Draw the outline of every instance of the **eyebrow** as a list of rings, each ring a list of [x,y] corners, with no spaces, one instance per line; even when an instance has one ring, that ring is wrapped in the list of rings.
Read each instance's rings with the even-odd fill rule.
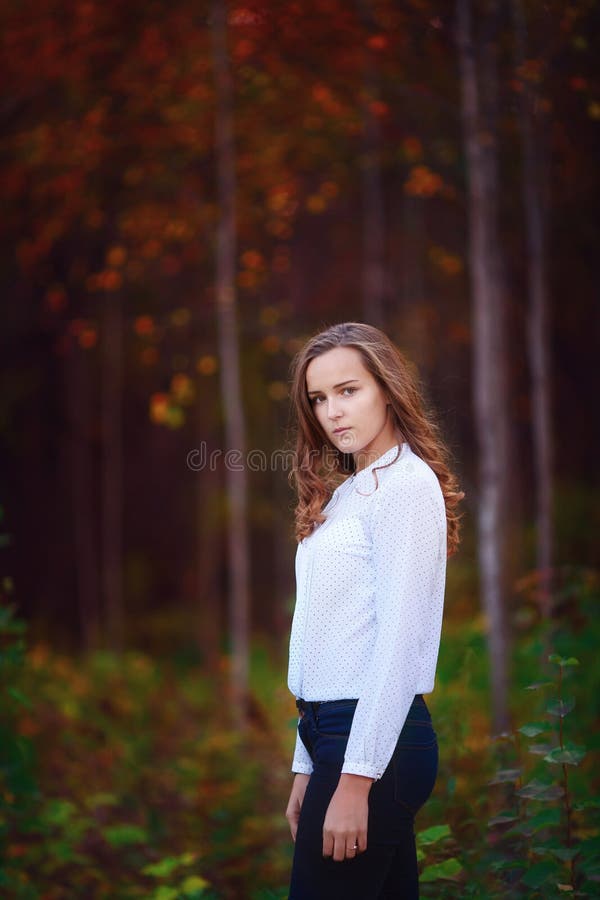
[[[348,380],[337,384],[333,386],[333,389],[336,389],[342,387],[347,384],[358,381],[358,379],[350,379]],[[314,391],[309,391],[307,392],[309,396],[313,394],[323,393],[321,392],[323,391],[316,390]]]

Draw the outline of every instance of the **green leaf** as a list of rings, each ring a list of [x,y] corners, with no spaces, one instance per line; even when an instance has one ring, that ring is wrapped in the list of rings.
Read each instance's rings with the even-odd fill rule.
[[[600,859],[597,857],[588,858],[585,853],[583,853],[578,861],[578,868],[585,873],[586,877],[598,881],[600,880]]]
[[[600,799],[589,799],[576,802],[573,807],[575,811],[581,811],[588,808],[595,809],[600,808]]]
[[[523,862],[504,858],[491,861],[489,865],[490,870],[494,872],[503,871],[510,871],[519,869],[523,869]]]
[[[519,767],[514,769],[505,769],[497,771],[494,777],[486,783],[490,785],[502,783],[514,783],[520,779],[522,771]]]
[[[54,799],[49,802],[44,815],[45,821],[54,825],[63,825],[70,821],[77,812],[75,804],[68,800]]]
[[[590,837],[580,841],[579,846],[583,856],[587,857],[600,855],[600,835],[594,835]]]
[[[142,828],[133,824],[124,824],[120,825],[109,826],[103,830],[103,834],[108,843],[116,847],[132,844],[139,844],[147,841],[147,832]]]
[[[7,689],[7,693],[15,699],[19,703],[29,709],[33,709],[33,705],[30,699],[24,695],[21,691],[16,688],[10,685]]]
[[[441,879],[453,879],[462,872],[462,864],[455,858],[450,858],[440,863],[430,865],[426,867],[421,874],[419,880],[422,882],[429,882]]]
[[[179,889],[163,885],[162,886],[157,887],[151,896],[151,900],[178,900],[179,894]]]
[[[519,835],[529,838],[542,829],[559,826],[561,822],[561,809],[554,807],[550,807],[542,810],[525,820],[514,826],[505,832],[504,837],[513,837]]]
[[[551,715],[563,718],[575,708],[575,699],[572,697],[567,698],[555,700],[549,703],[547,707],[547,712]]]
[[[563,788],[557,785],[542,783],[535,779],[516,791],[518,796],[543,801],[555,800],[563,796]]]
[[[182,882],[181,887],[182,892],[187,896],[190,896],[199,892],[203,892],[205,888],[210,887],[209,882],[200,876],[194,875],[190,875]]]
[[[559,747],[554,749],[543,758],[546,762],[557,764],[578,765],[586,755],[586,751],[584,749],[575,747],[569,748],[561,748]]]
[[[557,654],[553,654],[548,657],[548,659],[550,662],[558,664],[562,667],[571,666],[576,666],[580,664],[578,659],[574,657],[565,658]]]
[[[447,824],[430,827],[417,833],[416,838],[418,844],[423,845],[432,844],[451,834],[450,828]]]
[[[525,824],[527,827],[527,834],[532,834],[543,828],[560,825],[561,821],[561,810],[557,808],[548,808],[539,811],[528,819]]]
[[[578,847],[569,848],[567,847],[554,847],[550,848],[550,852],[558,859],[564,862],[569,862],[577,856],[580,852]]]
[[[147,865],[142,869],[142,873],[148,875],[155,877],[167,877],[176,869],[180,866],[180,862],[178,858],[174,857],[167,857],[157,862]]]
[[[544,860],[530,867],[521,880],[527,887],[534,888],[538,888],[547,883],[550,879],[555,880],[562,874],[562,868],[553,860]]]
[[[548,743],[538,743],[529,745],[528,752],[537,755],[543,755],[548,753],[557,747],[555,745]]]
[[[519,728],[518,731],[527,737],[535,737],[541,733],[548,730],[550,726],[548,723],[535,722],[533,723],[529,723]]]
[[[515,814],[507,812],[503,812],[487,821],[487,827],[494,827],[497,825],[507,824],[514,821],[518,820],[519,816]]]
[[[119,801],[117,796],[108,792],[99,792],[92,795],[86,800],[86,805],[91,809],[101,806],[111,806],[118,805]]]

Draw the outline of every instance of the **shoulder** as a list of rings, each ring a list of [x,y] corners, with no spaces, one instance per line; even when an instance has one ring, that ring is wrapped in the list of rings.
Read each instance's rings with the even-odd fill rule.
[[[424,506],[439,510],[445,508],[443,495],[439,481],[433,469],[421,458],[411,452],[397,468],[393,467],[386,471],[374,495],[373,515],[388,515],[396,509],[405,511],[407,507]]]
[[[379,484],[383,494],[390,493],[394,494],[409,491],[425,491],[441,492],[439,481],[431,466],[423,459],[411,451],[396,466],[392,466],[388,469],[382,471],[386,474]]]

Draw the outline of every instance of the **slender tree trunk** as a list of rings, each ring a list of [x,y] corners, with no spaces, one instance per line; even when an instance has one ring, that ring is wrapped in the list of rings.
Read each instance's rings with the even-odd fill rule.
[[[116,651],[122,651],[124,644],[124,620],[122,579],[123,575],[122,523],[123,467],[122,403],[123,329],[122,296],[118,293],[108,292],[104,299],[104,313],[101,339],[103,355],[102,402],[103,463],[102,484],[102,567],[104,602],[109,646]]]
[[[235,279],[236,270],[235,171],[233,118],[233,91],[227,46],[227,8],[225,0],[213,0],[212,29],[216,92],[216,148],[219,209],[220,213],[217,236],[217,263],[216,286],[221,384],[227,449],[239,452],[241,463],[226,466],[226,486],[228,502],[228,557],[230,570],[229,599],[232,657],[233,706],[238,725],[242,728],[246,723],[249,655],[249,554],[247,524],[247,479],[245,463],[245,425],[240,382]]]
[[[404,324],[417,360],[422,364],[429,358],[429,329],[423,314],[423,305],[426,301],[426,290],[424,260],[427,236],[424,218],[423,199],[403,193],[400,203],[402,240],[401,259],[402,270],[400,274],[401,295],[404,312]]]
[[[98,646],[100,636],[99,617],[98,562],[96,531],[96,506],[94,502],[94,478],[91,442],[91,411],[92,405],[89,364],[85,353],[75,341],[67,355],[65,369],[69,427],[69,458],[72,516],[74,539],[74,563],[76,575],[77,605],[84,648],[90,651]]]
[[[216,574],[221,559],[220,540],[221,524],[212,513],[216,510],[215,496],[219,488],[218,475],[207,466],[195,473],[196,485],[196,534],[197,538],[196,557],[196,593],[197,619],[199,627],[198,641],[205,668],[210,672],[215,671],[218,665],[221,621],[220,612],[218,608],[218,589]],[[197,417],[198,447],[210,430],[206,420],[206,407],[199,397]]]
[[[519,119],[522,147],[522,177],[528,259],[528,280],[529,308],[527,338],[528,355],[532,384],[532,419],[535,489],[536,565],[540,578],[540,603],[543,616],[549,617],[551,610],[551,579],[553,556],[552,506],[552,471],[551,396],[549,338],[549,312],[547,262],[547,233],[543,199],[545,191],[544,160],[533,125],[539,103],[535,87],[522,70],[526,59],[526,24],[521,0],[513,0],[512,6],[515,36],[515,54],[522,85]]]
[[[384,323],[385,290],[386,286],[385,253],[385,222],[381,162],[381,130],[378,118],[373,112],[372,105],[379,95],[378,76],[371,49],[366,48],[366,54],[362,96],[363,140],[361,159],[363,214],[363,319],[381,328]],[[368,33],[374,31],[375,25],[369,0],[358,0],[359,15]]]
[[[493,143],[482,125],[477,69],[473,45],[470,0],[457,0],[458,43],[462,93],[463,119],[468,173],[469,253],[472,291],[473,331],[473,373],[474,407],[479,449],[478,549],[482,597],[487,619],[487,631],[491,668],[492,704],[492,728],[497,732],[508,726],[508,677],[507,673],[508,643],[503,565],[505,529],[507,405],[503,330],[505,325],[502,313],[503,293],[498,276],[494,247],[498,246],[497,224],[489,213],[497,208],[494,151]]]

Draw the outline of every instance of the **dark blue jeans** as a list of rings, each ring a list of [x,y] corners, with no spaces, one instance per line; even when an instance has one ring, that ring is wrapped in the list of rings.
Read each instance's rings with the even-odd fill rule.
[[[306,791],[298,825],[288,900],[416,900],[419,894],[414,825],[415,815],[432,793],[438,771],[438,745],[430,714],[422,695],[416,695],[390,761],[382,777],[373,783],[369,795],[368,845],[366,851],[340,862],[322,856],[322,828],[329,803],[338,783],[357,700],[341,700],[318,704],[305,703],[298,726],[300,736],[312,759],[313,769]]]

